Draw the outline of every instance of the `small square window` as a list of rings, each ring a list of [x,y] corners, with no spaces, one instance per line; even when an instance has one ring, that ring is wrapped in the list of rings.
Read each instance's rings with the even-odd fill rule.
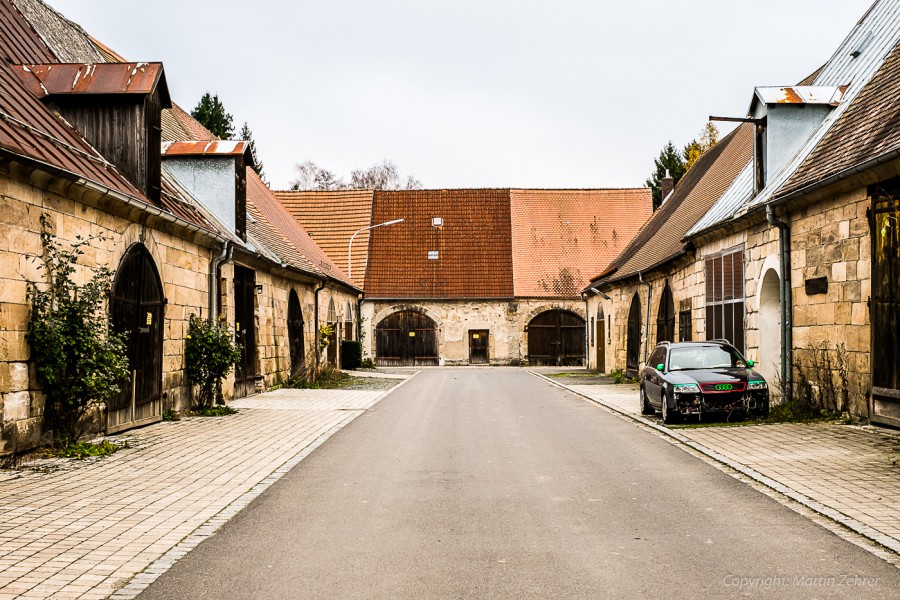
[[[442,217],[433,217],[432,220],[432,226],[435,227],[441,227],[444,225],[444,221]]]
[[[428,259],[431,260],[437,260],[439,257],[439,251],[434,250],[432,251],[428,251]]]

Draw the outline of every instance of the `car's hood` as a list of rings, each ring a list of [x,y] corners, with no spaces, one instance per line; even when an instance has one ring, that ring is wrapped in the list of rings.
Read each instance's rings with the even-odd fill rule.
[[[749,380],[764,380],[758,373],[751,369],[743,368],[722,368],[720,369],[701,369],[693,370],[673,371],[669,373],[669,379],[675,383],[696,383],[700,384],[709,383],[723,383],[746,382]]]

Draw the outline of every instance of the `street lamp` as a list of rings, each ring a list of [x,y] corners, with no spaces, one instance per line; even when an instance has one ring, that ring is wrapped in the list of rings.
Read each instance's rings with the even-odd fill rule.
[[[357,230],[352,234],[348,244],[348,256],[347,260],[348,270],[347,269],[348,278],[352,283],[352,271],[351,260],[352,244],[355,236],[361,232],[384,226],[394,225],[403,222],[404,218],[394,220],[370,226]]]

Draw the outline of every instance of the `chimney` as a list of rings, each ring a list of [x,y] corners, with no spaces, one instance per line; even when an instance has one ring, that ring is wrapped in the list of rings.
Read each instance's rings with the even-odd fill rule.
[[[668,169],[666,169],[665,177],[661,181],[661,206],[663,202],[664,203],[673,190],[675,185],[674,178],[672,178]]]

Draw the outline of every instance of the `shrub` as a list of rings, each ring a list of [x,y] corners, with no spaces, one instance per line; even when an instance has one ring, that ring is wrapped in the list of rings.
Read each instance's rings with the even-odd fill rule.
[[[234,340],[229,327],[191,315],[185,347],[186,375],[191,385],[196,405],[201,409],[210,407],[221,397],[222,381],[234,366],[240,357],[240,348]]]
[[[362,346],[360,342],[343,340],[340,347],[341,353],[341,365],[348,370],[356,370],[361,366],[362,360]]]
[[[77,261],[93,238],[78,237],[70,249],[63,249],[49,230],[46,215],[41,220],[44,227],[41,236],[43,255],[38,268],[44,272],[46,286],[28,281],[28,298],[31,306],[27,336],[38,379],[46,396],[44,418],[45,427],[51,431],[56,445],[63,448],[77,441],[85,431],[85,415],[93,408],[102,408],[121,391],[120,385],[128,378],[128,365],[124,337],[111,331],[109,316],[104,307],[109,298],[112,279],[111,270],[104,268],[95,269],[90,280],[82,286],[74,282]]]

